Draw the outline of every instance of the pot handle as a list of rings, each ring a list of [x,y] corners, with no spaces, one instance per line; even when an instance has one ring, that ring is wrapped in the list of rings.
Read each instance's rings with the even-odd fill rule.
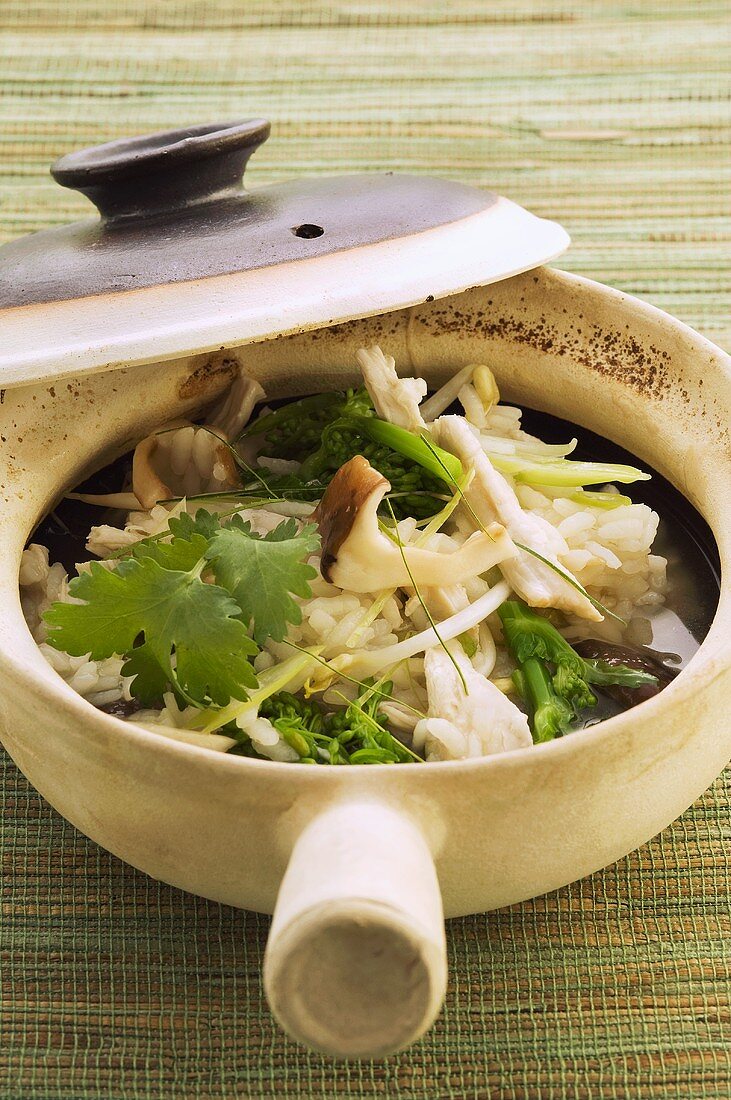
[[[264,961],[264,985],[271,1010],[283,1028],[296,1039],[332,1056],[346,1058],[382,1057],[413,1042],[432,1024],[443,1003],[447,973],[442,903],[433,858],[422,833],[406,814],[379,801],[337,803],[314,818],[297,839],[279,892]]]

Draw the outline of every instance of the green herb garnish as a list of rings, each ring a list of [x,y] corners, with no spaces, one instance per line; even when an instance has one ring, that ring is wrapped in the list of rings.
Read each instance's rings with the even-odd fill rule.
[[[299,531],[295,519],[286,520],[261,538],[252,534],[251,524],[234,515],[230,523],[214,532],[205,553],[206,560],[211,563],[217,582],[232,595],[241,609],[244,620],[251,623],[254,640],[261,645],[268,637],[280,642],[287,633],[288,624],[299,624],[302,619],[301,608],[292,597],[308,598],[311,594],[309,583],[317,574],[317,570],[303,560],[318,551],[319,541],[314,525],[308,525]]]
[[[281,641],[289,623],[301,621],[301,611],[292,596],[309,597],[309,581],[316,573],[304,560],[319,547],[313,527],[297,532],[294,520],[285,521],[261,539],[237,516],[225,527],[215,515],[200,509],[194,518],[186,514],[170,519],[170,540],[144,539],[131,548],[131,556],[110,569],[98,563],[71,581],[68,593],[82,603],[54,603],[45,614],[50,646],[78,657],[87,653],[96,661],[118,654],[126,659],[122,674],[133,677],[131,692],[145,704],[153,704],[170,686],[184,701],[200,706],[226,706],[231,699],[246,700],[258,681],[250,660],[259,652],[257,642],[269,636]],[[204,573],[217,583],[204,583]]]
[[[261,703],[259,715],[268,718],[286,741],[299,754],[301,762],[337,765],[409,762],[421,759],[392,735],[388,727],[388,719],[379,709],[381,698],[390,695],[393,684],[389,681],[377,684],[373,681],[365,681],[358,697],[351,703],[343,696],[347,706],[338,712],[328,713],[315,701],[304,701],[284,690]]]

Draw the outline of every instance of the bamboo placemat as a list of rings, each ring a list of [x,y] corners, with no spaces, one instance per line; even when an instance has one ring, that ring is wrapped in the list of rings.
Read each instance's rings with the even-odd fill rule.
[[[575,244],[561,265],[644,296],[722,343],[729,343],[728,152],[722,127],[728,120],[728,10],[715,0],[568,4],[554,0],[325,2],[289,0],[3,0],[0,4],[0,241],[82,214],[85,200],[50,183],[49,160],[67,150],[122,135],[198,121],[262,114],[273,119],[275,135],[250,166],[251,186],[294,175],[373,169],[428,171],[492,187],[567,225]],[[446,1098],[681,1097],[691,1100],[731,1095],[731,905],[731,779],[721,779],[684,817],[650,844],[613,867],[547,897],[449,925],[451,982],[445,1012],[429,1035],[408,1052],[383,1062],[336,1065],[285,1040],[268,1016],[259,980],[268,920],[221,907],[153,882],[97,848],[55,815],[4,756],[1,775],[0,1097],[88,1100],[352,1097]]]

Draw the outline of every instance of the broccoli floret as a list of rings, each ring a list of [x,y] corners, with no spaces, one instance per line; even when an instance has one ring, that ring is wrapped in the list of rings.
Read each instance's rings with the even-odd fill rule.
[[[371,465],[390,482],[392,506],[398,520],[410,515],[417,519],[424,519],[434,514],[440,507],[439,498],[444,495],[444,484],[426,470],[387,447],[365,437],[355,428],[346,426],[328,430],[323,437],[323,444],[319,452],[305,463],[303,471],[307,480],[314,479],[328,482],[341,466],[356,455],[362,455]]]
[[[530,658],[515,672],[513,678],[518,690],[530,709],[531,725],[534,742],[538,743],[548,741],[569,731],[575,712],[568,702],[557,693],[546,665],[536,658]]]
[[[364,681],[363,689],[355,701],[342,711],[328,714],[317,703],[302,700],[287,691],[276,693],[262,703],[259,712],[260,716],[268,718],[286,741],[299,755],[302,762],[336,765],[364,763],[383,763],[410,762],[415,758],[389,731],[387,717],[378,710],[382,695],[390,695],[392,684],[388,681],[373,692],[373,681]]]
[[[334,392],[318,394],[285,404],[272,412],[260,417],[245,427],[239,438],[261,435],[266,435],[266,452],[268,456],[289,460],[301,460],[302,454],[309,454],[318,448],[323,429],[340,415],[352,391],[343,394]]]
[[[631,688],[658,682],[650,674],[623,666],[610,666],[604,662],[583,659],[548,620],[519,601],[506,601],[499,609],[505,640],[518,666],[517,685],[531,710],[534,740],[549,740],[568,731],[571,722],[581,710],[595,706],[598,701],[589,684],[603,685],[616,684]]]
[[[315,480],[328,481],[341,466],[356,455],[361,455],[390,482],[393,507],[398,518],[413,516],[418,519],[429,517],[439,508],[434,498],[444,493],[444,482],[415,460],[401,453],[386,441],[372,438],[371,429],[385,423],[376,418],[370,398],[364,389],[347,395],[338,415],[323,429],[318,448],[304,460],[299,475],[306,481]],[[394,438],[399,430],[388,424]]]
[[[325,722],[324,715],[321,709],[316,703],[299,699],[291,693],[286,691],[282,691],[262,701],[259,710],[260,716],[268,718],[278,728],[285,726],[295,727],[314,734],[320,734],[325,732]]]
[[[378,710],[383,696],[390,696],[393,685],[389,680],[380,684],[377,691],[372,690],[375,681],[370,679],[363,682],[363,689],[357,698],[345,711],[332,715],[329,720],[329,730],[344,745],[351,763],[383,763],[410,762],[415,757],[390,732],[387,716]]]
[[[262,467],[256,470],[259,485],[263,481],[271,492],[285,495],[289,492],[301,499],[322,495],[324,488],[338,469],[356,455],[361,455],[390,482],[392,507],[398,519],[409,515],[421,520],[432,515],[440,508],[439,498],[444,496],[446,479],[426,444],[417,436],[377,418],[370,397],[364,388],[338,393],[321,394],[288,404],[259,419],[245,429],[243,435],[264,435],[262,455],[302,462],[301,468],[293,475],[274,475]],[[251,481],[245,488],[255,490],[258,482]],[[446,458],[454,463],[453,455]]]
[[[554,666],[553,685],[558,695],[573,705],[576,710],[596,705],[596,698],[589,687],[585,676],[586,664],[578,655],[549,621],[518,601],[506,601],[499,610],[506,642],[520,667],[530,658],[537,658]]]

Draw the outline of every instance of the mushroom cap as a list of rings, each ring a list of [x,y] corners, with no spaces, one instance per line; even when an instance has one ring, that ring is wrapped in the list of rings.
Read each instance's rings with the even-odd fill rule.
[[[429,550],[417,545],[404,545],[387,537],[380,528],[377,510],[381,501],[390,488],[390,483],[361,456],[356,456],[343,465],[332,480],[316,512],[322,541],[321,572],[325,579],[336,586],[355,592],[376,592],[387,588],[451,586],[484,573],[498,562],[515,554],[515,548],[501,524],[493,524],[483,532],[475,532],[456,550],[450,553]]]
[[[360,511],[375,493],[379,498],[373,502],[376,508],[391,487],[390,482],[369,464],[365,457],[356,455],[340,467],[330,482],[313,516],[318,525],[321,538],[321,573],[325,580],[332,583],[331,570],[336,561],[341,547],[349,536]]]

